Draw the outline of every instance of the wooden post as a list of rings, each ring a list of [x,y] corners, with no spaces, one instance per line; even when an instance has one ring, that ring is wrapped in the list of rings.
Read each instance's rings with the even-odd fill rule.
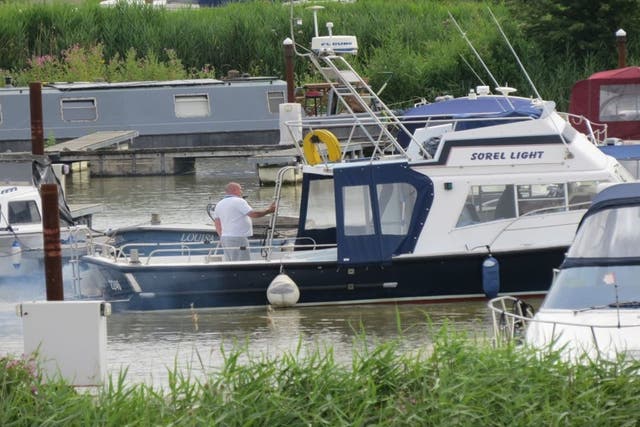
[[[283,43],[284,49],[285,63],[285,67],[287,87],[287,102],[292,103],[296,102],[295,97],[294,69],[294,49],[293,42],[290,38],[286,38]]]
[[[618,68],[622,68],[626,67],[626,33],[623,29],[619,29],[616,33],[616,40],[618,55]]]
[[[45,265],[46,295],[48,301],[64,301],[62,270],[62,262],[60,238],[58,199],[58,188],[57,184],[41,184],[41,195],[43,211],[43,230]]]
[[[43,119],[41,83],[39,82],[33,82],[29,83],[30,105],[31,130],[32,150],[32,154],[37,155],[44,155],[44,142]]]

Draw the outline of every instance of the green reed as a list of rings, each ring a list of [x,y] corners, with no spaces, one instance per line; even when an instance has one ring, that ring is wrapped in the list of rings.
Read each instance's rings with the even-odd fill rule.
[[[78,391],[62,382],[44,382],[32,362],[9,358],[0,359],[0,424],[4,426],[37,425],[254,425],[277,426],[328,425],[332,426],[375,425],[473,426],[532,425],[636,425],[639,420],[637,395],[640,390],[639,362],[621,360],[613,362],[583,360],[581,364],[568,364],[554,351],[537,352],[513,346],[494,348],[486,340],[450,330],[445,326],[437,330],[426,328],[434,343],[428,348],[407,348],[402,338],[373,345],[364,333],[356,341],[350,363],[339,362],[330,348],[307,348],[301,344],[294,351],[275,357],[248,354],[246,347],[238,346],[222,352],[224,360],[221,368],[197,378],[174,367],[169,372],[168,387],[162,388],[127,382],[125,371],[109,379],[103,387],[90,393]]]

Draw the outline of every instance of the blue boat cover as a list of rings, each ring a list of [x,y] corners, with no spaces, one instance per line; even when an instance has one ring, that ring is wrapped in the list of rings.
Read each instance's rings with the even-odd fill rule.
[[[406,162],[384,164],[366,163],[360,165],[334,169],[336,209],[336,228],[338,251],[338,264],[390,263],[393,255],[413,252],[433,200],[433,182],[426,176],[411,169]],[[353,206],[346,198],[351,193],[342,190],[348,187],[368,187],[368,198],[371,204],[371,221],[366,225],[373,226],[370,230],[360,233],[347,232],[345,225],[348,219],[344,217],[350,214],[344,206]],[[391,202],[399,203],[405,195],[409,205],[413,204],[413,209],[405,227],[397,228],[389,227],[383,231],[382,218],[386,209],[398,209],[398,206],[387,206]],[[390,190],[395,186],[383,184],[400,184],[404,191],[397,188]],[[387,190],[396,191],[396,194],[387,194]]]
[[[444,119],[488,118],[485,120],[463,121],[456,123],[455,130],[465,130],[501,124],[505,120],[490,120],[497,118],[539,118],[542,111],[539,107],[535,106],[530,99],[518,97],[496,96],[480,96],[476,98],[460,97],[418,106],[407,110],[401,116],[406,122],[425,118]],[[400,134],[399,142],[405,149],[409,142],[409,137]],[[407,124],[407,129],[413,133],[419,125],[417,124]]]
[[[640,159],[640,144],[628,144],[624,145],[611,145],[599,146],[600,150],[606,154],[611,156],[619,160],[636,160]]]

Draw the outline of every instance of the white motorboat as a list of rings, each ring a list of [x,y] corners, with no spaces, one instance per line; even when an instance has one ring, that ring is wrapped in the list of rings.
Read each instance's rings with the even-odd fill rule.
[[[509,95],[510,88],[499,88],[499,95],[482,86],[467,97],[439,101],[420,114],[397,117],[345,60],[358,49],[355,37],[333,35],[328,22],[329,36],[314,36],[310,50],[300,55],[309,60],[328,83],[334,85],[345,112],[302,135],[300,130],[310,128],[305,119],[286,121],[301,156],[302,187],[297,236],[284,245],[274,243],[270,236],[261,248],[251,246],[251,261],[226,262],[216,247],[186,250],[179,257],[160,248],[144,256],[127,254],[111,246],[93,246],[91,254],[82,259],[92,266],[92,283],[104,283],[102,297],[134,310],[200,307],[259,306],[269,304],[329,304],[436,301],[495,297],[498,293],[514,295],[543,295],[548,290],[554,268],[561,264],[580,220],[600,184],[625,182],[633,179],[617,161],[601,152],[590,137],[575,130],[564,116],[555,111],[553,102]],[[363,158],[350,158],[353,131],[338,139],[331,130],[334,125],[344,131],[346,125],[359,131],[358,145],[367,146]],[[483,104],[471,113],[466,107]]]
[[[519,331],[527,344],[536,348],[560,351],[567,360],[579,360],[583,355],[593,360],[600,358],[614,360],[621,356],[640,359],[640,286],[638,279],[640,272],[640,230],[638,223],[640,216],[640,183],[627,183],[608,187],[598,194],[580,224],[575,239],[555,276],[550,289],[537,313],[525,313],[521,308],[527,306],[513,297],[504,297],[491,301],[490,305],[498,320],[494,322],[497,330],[506,338],[513,337],[514,332]]]
[[[40,186],[44,183],[54,183],[58,185],[59,192],[58,203],[58,212],[60,219],[60,237],[61,249],[67,254],[74,252],[78,257],[84,248],[86,254],[86,241],[96,234],[90,228],[92,215],[99,207],[88,209],[77,215],[73,214],[66,201],[59,181],[48,158],[24,153],[12,154],[5,153],[0,158],[0,260],[0,280],[28,275],[36,271],[40,272],[43,256],[44,241],[43,236],[43,213]]]

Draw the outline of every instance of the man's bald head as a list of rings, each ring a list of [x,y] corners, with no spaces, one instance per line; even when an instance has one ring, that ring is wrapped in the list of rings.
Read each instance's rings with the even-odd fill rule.
[[[230,182],[226,185],[225,189],[226,193],[230,195],[240,196],[242,193],[242,188],[240,184],[236,182]]]

